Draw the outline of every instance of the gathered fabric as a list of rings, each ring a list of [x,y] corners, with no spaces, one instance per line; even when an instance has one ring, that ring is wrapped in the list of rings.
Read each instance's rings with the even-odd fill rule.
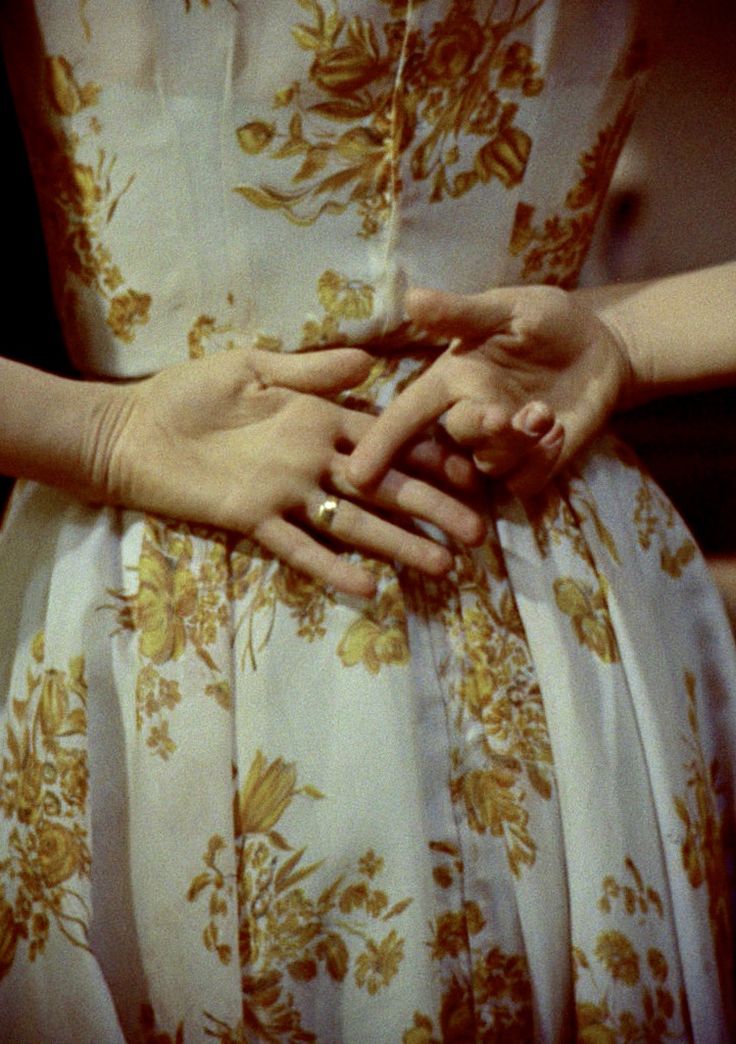
[[[35,483],[19,483],[0,535],[0,1037],[18,1042],[266,1041],[430,1044],[440,1041],[728,1041],[736,1031],[729,845],[735,834],[736,654],[720,602],[692,538],[664,495],[622,443],[604,434],[540,495],[523,502],[488,484],[485,543],[473,551],[453,546],[454,568],[440,581],[347,551],[374,573],[379,590],[371,601],[352,600],[301,576],[238,534],[89,504]],[[90,378],[133,379],[246,342],[275,351],[413,343],[401,300],[409,284],[467,292],[529,281],[574,286],[646,73],[657,16],[620,1],[594,6],[580,0],[136,0],[41,0],[2,9],[2,41],[40,200],[58,309],[73,363]],[[360,409],[381,410],[427,360],[409,350],[378,351],[371,375],[343,401]]]

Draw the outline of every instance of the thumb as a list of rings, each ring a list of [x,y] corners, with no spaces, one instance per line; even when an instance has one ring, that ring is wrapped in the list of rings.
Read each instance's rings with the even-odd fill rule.
[[[353,348],[336,348],[302,353],[272,352],[255,349],[251,350],[250,364],[257,372],[264,384],[280,386],[306,393],[327,394],[355,386],[367,377],[373,364],[373,359],[367,352]]]
[[[464,337],[470,339],[489,336],[496,333],[506,332],[515,312],[516,294],[512,288],[500,288],[473,295],[464,295],[426,288],[410,288],[405,295],[405,308],[415,325],[430,332],[437,333],[450,337]]]

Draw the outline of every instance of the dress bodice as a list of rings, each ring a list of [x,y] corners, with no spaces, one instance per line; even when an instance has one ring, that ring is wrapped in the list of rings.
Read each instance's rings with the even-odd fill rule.
[[[574,283],[630,119],[649,46],[637,5],[619,0],[597,5],[583,0],[275,0],[262,4],[240,0],[134,0],[120,5],[98,0],[36,0],[4,14],[4,47],[27,139],[50,251],[54,289],[71,356],[80,370],[112,376],[135,376],[225,346],[237,335],[282,350],[377,339],[401,328],[403,290],[408,283],[468,292],[521,281]]]

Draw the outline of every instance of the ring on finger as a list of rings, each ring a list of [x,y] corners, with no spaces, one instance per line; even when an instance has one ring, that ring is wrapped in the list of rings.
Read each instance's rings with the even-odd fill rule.
[[[314,509],[311,513],[311,520],[317,529],[329,532],[332,528],[340,503],[338,499],[332,496],[326,496]]]

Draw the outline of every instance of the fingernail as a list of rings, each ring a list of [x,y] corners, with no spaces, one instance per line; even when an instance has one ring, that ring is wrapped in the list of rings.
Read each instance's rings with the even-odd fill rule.
[[[530,436],[540,436],[546,433],[554,423],[554,418],[547,406],[538,402],[532,402],[520,410],[512,420],[512,426]]]

